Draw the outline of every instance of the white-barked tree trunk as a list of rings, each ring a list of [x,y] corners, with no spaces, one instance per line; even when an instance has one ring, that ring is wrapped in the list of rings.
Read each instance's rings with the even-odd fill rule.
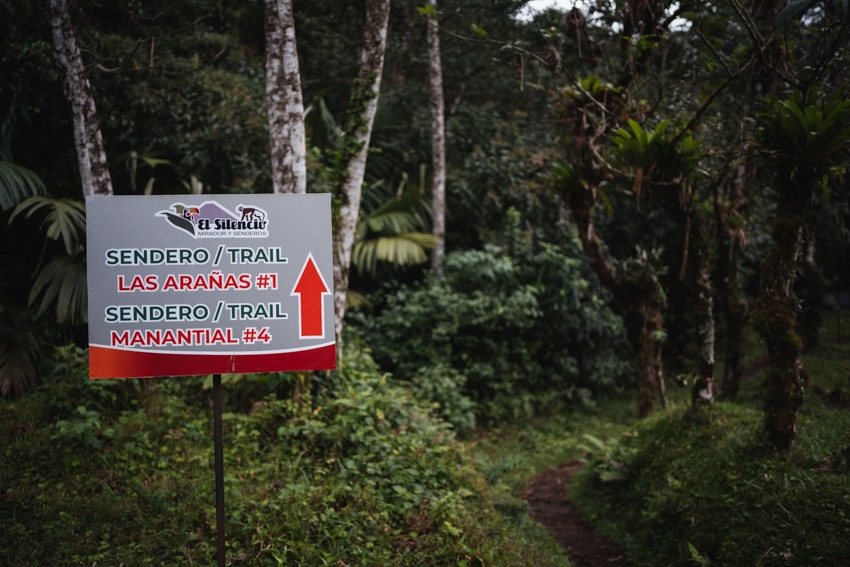
[[[304,120],[304,109],[296,42],[292,0],[265,0],[266,74],[266,97],[268,117],[273,188],[274,193],[306,193],[306,140]]]
[[[68,0],[46,0],[46,4],[52,36],[54,55],[59,68],[65,95],[71,106],[73,118],[74,138],[84,196],[99,195],[113,195],[113,189],[94,99],[71,22],[68,4]]]
[[[374,119],[377,109],[387,40],[390,6],[390,0],[367,0],[364,39],[358,76],[353,90],[349,112],[350,131],[346,132],[346,145],[350,147],[344,178],[340,191],[340,208],[338,222],[334,235],[334,282],[337,343],[341,344],[342,325],[345,314],[352,251],[359,214],[367,157]]]
[[[437,17],[437,0],[428,0],[427,5],[432,9],[426,18],[429,67],[432,166],[432,231],[435,241],[432,257],[432,268],[438,275],[442,275],[445,246],[445,202],[446,168],[444,96],[439,35],[439,23]]]

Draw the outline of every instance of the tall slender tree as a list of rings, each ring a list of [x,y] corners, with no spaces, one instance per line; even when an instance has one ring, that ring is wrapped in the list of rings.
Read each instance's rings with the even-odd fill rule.
[[[805,229],[811,221],[820,188],[831,168],[841,162],[841,155],[850,145],[850,102],[840,98],[823,100],[814,89],[804,94],[795,93],[787,100],[775,102],[761,117],[760,148],[775,168],[774,186],[778,195],[776,213],[771,227],[772,247],[761,263],[759,294],[754,305],[753,321],[767,348],[770,361],[767,378],[765,429],[770,445],[778,451],[788,451],[796,435],[798,411],[803,402],[804,372],[800,356],[803,344],[797,332],[797,299],[794,286],[801,259]]]
[[[334,219],[333,249],[334,255],[334,281],[335,331],[337,342],[341,343],[352,254],[359,216],[365,170],[373,124],[378,105],[389,21],[390,0],[366,0],[363,47],[361,51],[359,72],[352,89],[342,144],[338,152],[336,192],[339,199],[339,208]],[[266,67],[266,86],[274,189],[276,193],[306,193],[306,147],[303,102],[296,44],[292,0],[265,0]]]
[[[432,268],[438,274],[442,275],[443,261],[445,250],[445,213],[446,158],[445,141],[445,118],[442,68],[439,35],[439,24],[437,6],[437,0],[428,0],[427,4],[426,17],[429,71],[431,130],[432,172],[432,232],[435,242],[432,258]]]
[[[75,142],[83,192],[85,196],[113,194],[112,184],[92,90],[83,63],[72,24],[67,0],[46,0],[46,4],[52,36],[54,53],[60,71],[64,91],[72,110]]]
[[[747,193],[745,189],[758,174],[756,164],[740,160],[725,186],[717,185],[714,202],[717,227],[717,259],[719,302],[724,312],[726,321],[725,332],[724,372],[720,386],[721,395],[726,399],[736,400],[743,376],[746,350],[746,328],[750,318],[750,304],[739,288],[739,264],[741,253],[746,241],[745,228]],[[783,56],[777,42],[766,42],[772,31],[774,20],[783,3],[776,0],[755,0],[746,8],[736,1],[731,4],[732,11],[743,26],[752,45],[753,63],[746,66],[750,69],[742,93],[738,98],[743,116],[758,106],[761,97],[768,96],[780,85],[777,74],[773,69],[775,62]],[[745,155],[744,132],[738,133],[733,143],[739,155]],[[721,65],[730,65],[721,59]]]
[[[747,200],[744,194],[744,178],[750,174],[750,168],[742,164],[736,164],[734,179],[726,184],[718,184],[715,188],[714,203],[717,231],[716,237],[719,302],[725,314],[726,320],[724,364],[724,371],[719,390],[723,398],[733,401],[737,398],[743,376],[746,344],[746,327],[750,317],[750,304],[739,288],[739,261],[740,253],[746,242],[744,227],[745,208]]]
[[[630,0],[626,11],[619,15],[622,27],[642,41],[622,41],[619,66],[621,70],[615,86],[594,80],[572,80],[563,103],[565,121],[570,129],[567,158],[571,164],[555,176],[561,198],[571,213],[584,251],[601,284],[610,290],[615,301],[622,310],[636,315],[641,324],[637,340],[639,413],[644,416],[654,411],[657,399],[664,408],[668,403],[664,374],[663,350],[666,335],[664,327],[664,310],[667,298],[659,280],[660,270],[655,251],[647,249],[630,258],[617,260],[611,257],[597,230],[596,213],[605,198],[603,187],[612,177],[611,167],[602,156],[596,141],[609,138],[615,122],[611,118],[632,112],[640,114],[639,106],[631,103],[632,92],[651,54],[647,46],[660,30],[664,8],[662,2],[639,2]],[[654,147],[646,146],[647,142],[663,140],[661,135],[654,137],[634,123],[635,140],[625,131],[623,142],[636,143],[637,154],[646,153],[632,178],[633,195],[640,201],[640,188],[645,175],[649,181],[656,166],[652,154]],[[567,22],[575,26],[577,12]]]
[[[690,233],[687,237],[688,261],[682,268],[682,279],[687,282],[687,292],[691,301],[697,366],[696,375],[692,392],[692,403],[697,404],[708,404],[714,400],[715,343],[715,321],[713,313],[714,297],[714,288],[712,280],[710,220],[707,212],[697,204],[695,196],[691,194],[687,187],[683,188],[687,225]]]
[[[306,193],[306,140],[304,120],[304,109],[296,42],[292,0],[265,0],[266,76],[266,91],[273,187],[274,193]]]
[[[343,149],[344,169],[339,186],[340,206],[337,225],[334,231],[334,298],[336,317],[336,341],[341,342],[342,328],[345,312],[352,253],[359,213],[369,145],[380,92],[389,21],[390,0],[367,0],[363,47],[361,53],[359,72],[351,95],[346,132],[346,141]]]

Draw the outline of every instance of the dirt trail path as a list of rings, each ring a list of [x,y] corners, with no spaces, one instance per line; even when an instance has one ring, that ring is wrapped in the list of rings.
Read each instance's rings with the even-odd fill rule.
[[[633,564],[626,560],[621,551],[610,541],[596,534],[567,498],[566,489],[573,474],[583,467],[577,460],[557,467],[551,467],[538,475],[525,488],[524,498],[530,505],[531,516],[548,530],[555,540],[567,550],[571,559],[576,567],[633,567]],[[769,357],[763,356],[751,362],[744,372],[742,379],[748,379],[769,365]]]
[[[572,475],[583,466],[578,462],[573,461],[564,465],[547,469],[532,480],[526,487],[524,497],[529,502],[532,516],[536,521],[548,529],[557,542],[567,550],[576,567],[595,567],[600,566],[623,567],[632,567],[613,543],[596,534],[567,498],[566,489]]]

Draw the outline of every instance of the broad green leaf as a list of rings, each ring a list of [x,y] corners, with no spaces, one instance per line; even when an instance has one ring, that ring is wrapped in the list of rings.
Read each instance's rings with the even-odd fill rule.
[[[16,207],[9,220],[11,224],[18,216],[22,215],[27,219],[31,218],[37,213],[45,214],[41,225],[45,230],[47,237],[53,240],[62,241],[67,254],[72,255],[85,240],[85,206],[83,202],[69,199],[57,199],[40,196],[35,196],[27,199]]]
[[[31,289],[29,299],[30,306],[38,302],[39,312],[44,313],[54,305],[56,319],[58,323],[81,324],[87,320],[87,289],[86,266],[84,252],[70,256],[57,256],[39,271]]]
[[[7,161],[0,161],[0,208],[5,211],[16,206],[29,197],[46,194],[46,190],[43,182],[39,176],[31,170]]]

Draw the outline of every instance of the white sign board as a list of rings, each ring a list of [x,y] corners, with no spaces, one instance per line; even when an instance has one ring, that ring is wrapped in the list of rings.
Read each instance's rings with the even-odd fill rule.
[[[334,319],[332,277],[331,196],[327,194],[264,195],[134,196],[95,196],[87,198],[87,248],[90,378],[140,377],[327,369],[335,367]]]

